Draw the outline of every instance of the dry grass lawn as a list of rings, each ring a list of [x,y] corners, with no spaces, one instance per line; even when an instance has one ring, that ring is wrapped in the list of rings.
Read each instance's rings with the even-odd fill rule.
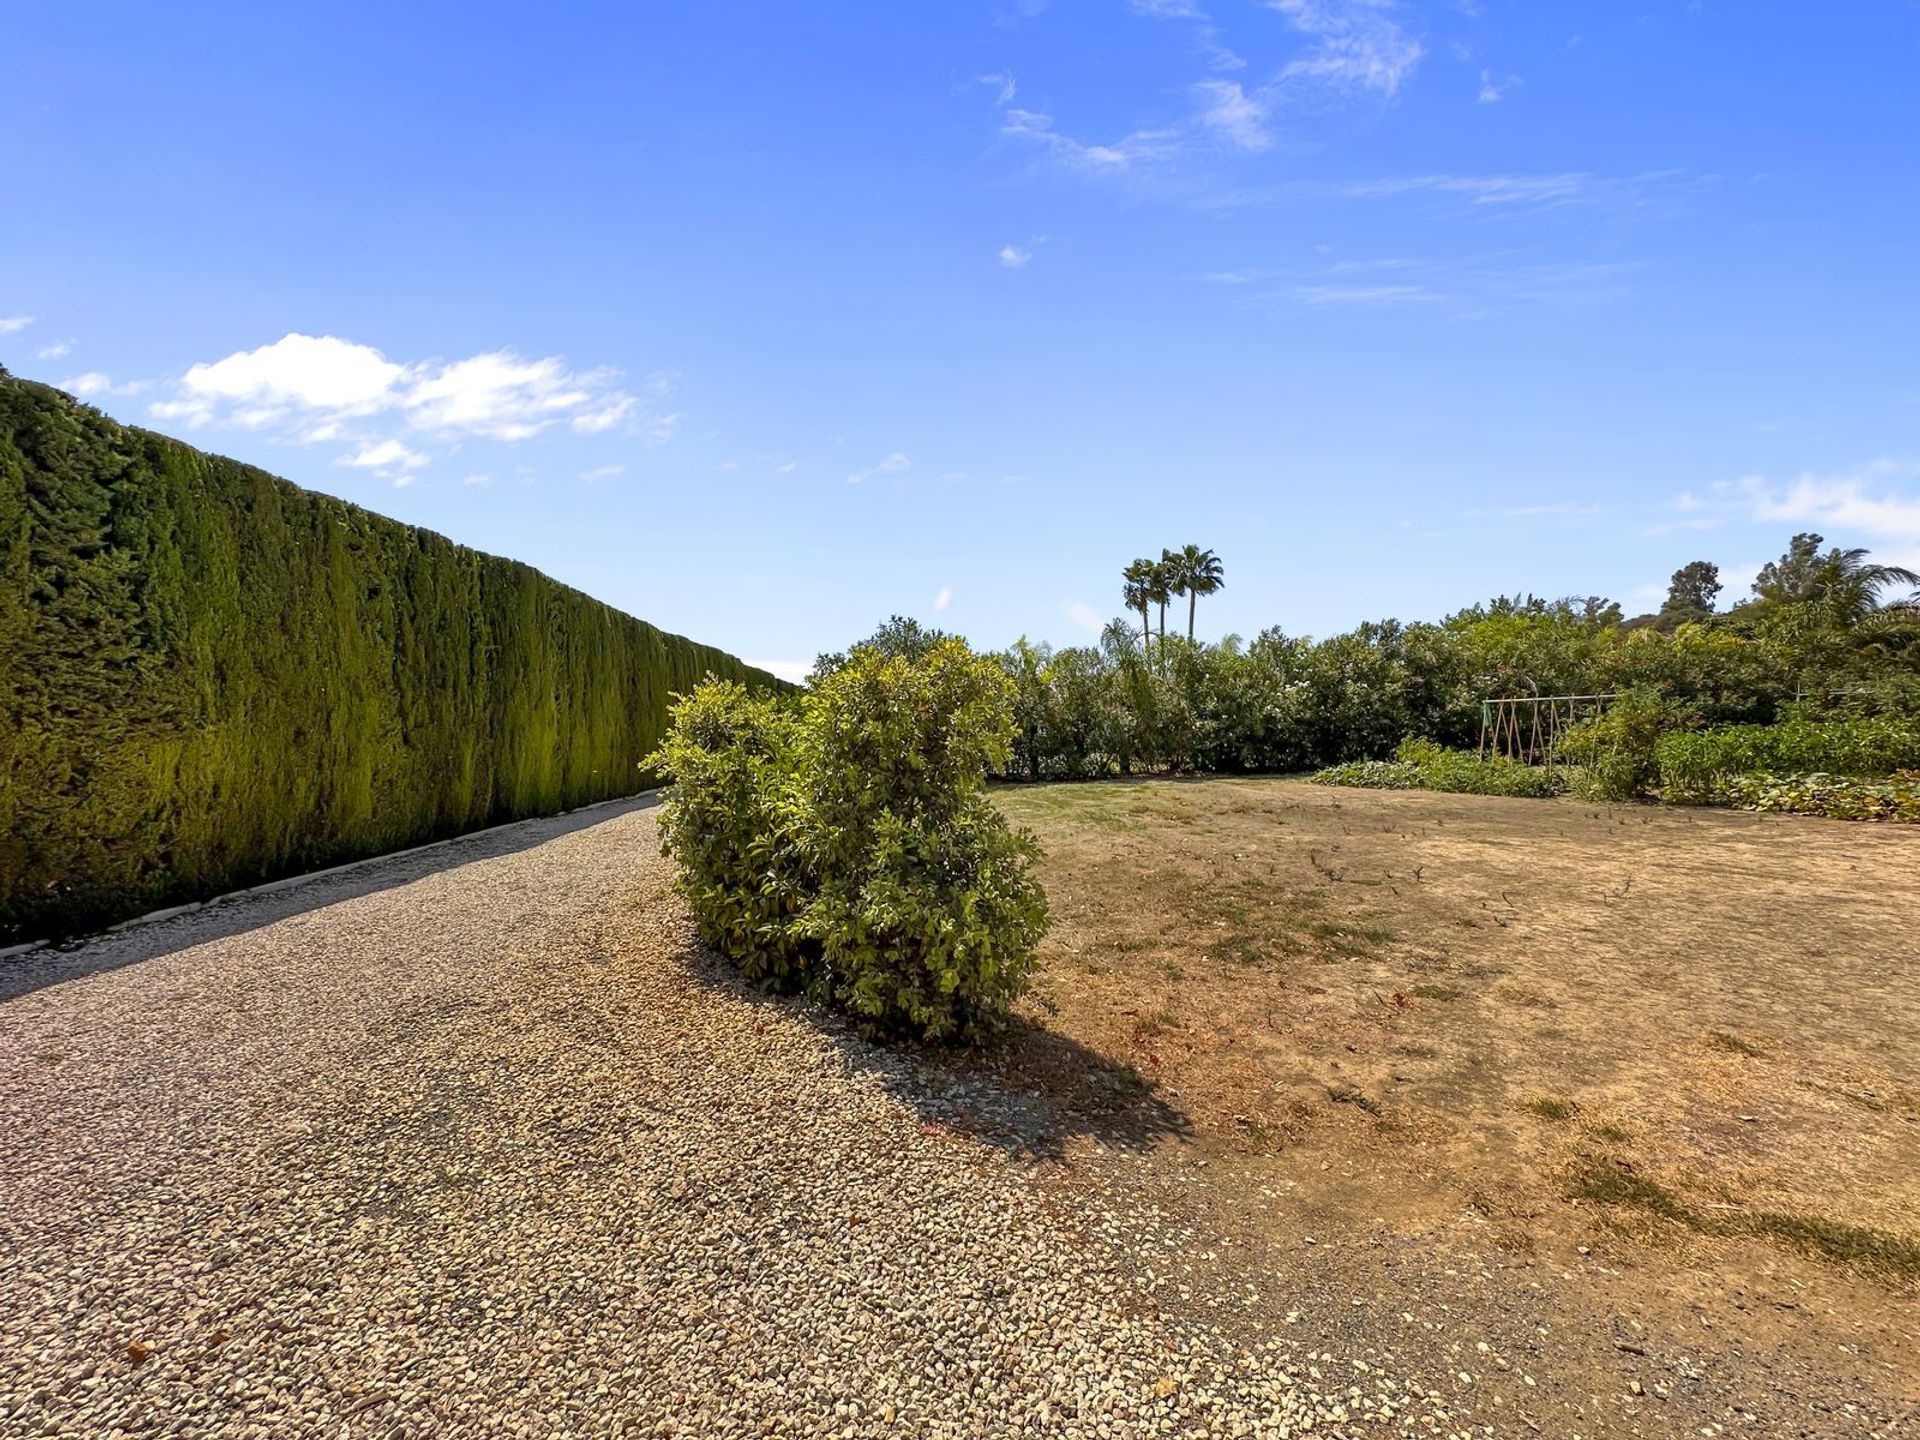
[[[1211,779],[1018,788],[998,792],[1004,811],[1041,838],[1055,925],[1021,1033],[992,1062],[1005,1079],[1080,1106],[1121,1105],[1147,1091],[1191,1125],[1184,1142],[1158,1147],[1171,1158],[1219,1155],[1208,1201],[1249,1214],[1268,1231],[1436,1237],[1470,1226],[1514,1255],[1603,1235],[1624,1248],[1652,1288],[1683,1296],[1770,1276],[1775,1308],[1816,1290],[1838,1310],[1898,1316],[1912,1355],[1912,1299],[1920,1282],[1920,991],[1913,960],[1920,929],[1920,829],[1733,813],[1330,788],[1282,779]]]

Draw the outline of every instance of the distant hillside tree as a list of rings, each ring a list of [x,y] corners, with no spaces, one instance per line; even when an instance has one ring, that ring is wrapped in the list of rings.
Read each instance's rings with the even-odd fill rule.
[[[1697,560],[1682,567],[1673,574],[1666,599],[1654,619],[1654,628],[1670,634],[1684,624],[1702,622],[1714,613],[1716,600],[1723,587],[1718,566],[1709,561]]]

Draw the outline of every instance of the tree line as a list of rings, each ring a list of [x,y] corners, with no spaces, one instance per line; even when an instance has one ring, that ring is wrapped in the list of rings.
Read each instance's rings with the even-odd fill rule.
[[[1920,577],[1807,533],[1758,574],[1751,596],[1722,613],[1713,609],[1723,585],[1711,561],[1680,568],[1659,611],[1627,618],[1618,603],[1601,596],[1498,596],[1431,622],[1373,621],[1324,639],[1289,634],[1281,626],[1208,644],[1191,634],[1192,606],[1223,583],[1217,555],[1200,581],[1170,568],[1177,552],[1125,567],[1122,595],[1141,623],[1116,619],[1093,646],[1054,647],[1021,640],[993,657],[1012,681],[1016,739],[1003,775],[1028,780],[1096,777],[1158,771],[1293,772],[1388,755],[1409,735],[1456,747],[1476,746],[1487,697],[1647,691],[1660,697],[1679,727],[1772,722],[1787,716],[1920,715],[1920,605],[1900,594]],[[948,636],[896,616],[861,645],[911,657]],[[1162,592],[1153,567],[1162,567],[1166,597],[1189,596],[1190,630],[1185,638],[1148,622]],[[821,656],[815,675],[831,673],[846,657]]]

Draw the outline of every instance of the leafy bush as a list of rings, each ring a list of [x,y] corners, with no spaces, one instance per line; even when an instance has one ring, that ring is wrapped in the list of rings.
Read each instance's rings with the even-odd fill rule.
[[[1831,775],[1872,778],[1920,766],[1920,722],[1895,716],[1871,716],[1857,719],[1820,721],[1797,719],[1770,726],[1742,725],[1694,733],[1673,733],[1660,739],[1655,754],[1663,796],[1672,803],[1710,803],[1726,798],[1732,781],[1741,775]]]
[[[1029,836],[1013,831],[985,794],[985,773],[1009,759],[1014,731],[1010,681],[996,664],[973,656],[962,641],[944,639],[914,657],[859,646],[786,710],[721,683],[705,686],[677,707],[657,762],[676,782],[662,830],[663,849],[676,858],[702,934],[752,979],[777,988],[802,988],[855,1014],[870,1032],[968,1039],[996,1027],[1029,980],[1047,923],[1046,899],[1031,871],[1038,850]]]
[[[1410,738],[1399,743],[1393,761],[1356,761],[1324,769],[1309,777],[1313,783],[1388,789],[1414,789],[1529,798],[1547,798],[1564,792],[1567,786],[1566,774],[1501,758],[1484,758],[1474,752],[1446,749],[1429,740]]]
[[[676,782],[661,819],[662,847],[680,861],[678,886],[688,900],[701,938],[729,958],[746,978],[775,989],[800,989],[812,974],[821,948],[801,933],[796,920],[818,890],[817,879],[798,847],[793,823],[797,718],[790,705],[726,681],[707,681],[672,707],[667,737],[653,761]]]
[[[1655,758],[1657,743],[1675,721],[1671,710],[1650,687],[1636,687],[1620,693],[1603,714],[1568,731],[1559,741],[1559,756],[1580,767],[1572,788],[1585,799],[1608,801],[1625,801],[1647,793],[1659,776],[1659,768]]]
[[[1920,772],[1911,772],[1875,781],[1825,774],[1786,775],[1752,774],[1731,777],[1723,783],[1726,802],[1740,809],[1816,815],[1839,819],[1874,820],[1920,823]]]

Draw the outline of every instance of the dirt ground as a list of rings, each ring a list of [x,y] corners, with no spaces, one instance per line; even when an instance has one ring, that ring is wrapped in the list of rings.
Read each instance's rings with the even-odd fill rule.
[[[1055,925],[1015,1035],[982,1063],[997,1082],[1101,1123],[1067,1128],[1057,1163],[1109,1183],[1149,1187],[1208,1226],[1220,1244],[1187,1278],[1195,1287],[1345,1297],[1428,1328],[1430,1342],[1485,1362],[1491,1381],[1510,1380],[1527,1433],[1915,1434],[1920,1377],[1920,996],[1912,957],[1920,929],[1920,830],[1740,813],[1326,788],[1295,781],[1207,779],[1003,789],[1000,804],[1041,838]]]

